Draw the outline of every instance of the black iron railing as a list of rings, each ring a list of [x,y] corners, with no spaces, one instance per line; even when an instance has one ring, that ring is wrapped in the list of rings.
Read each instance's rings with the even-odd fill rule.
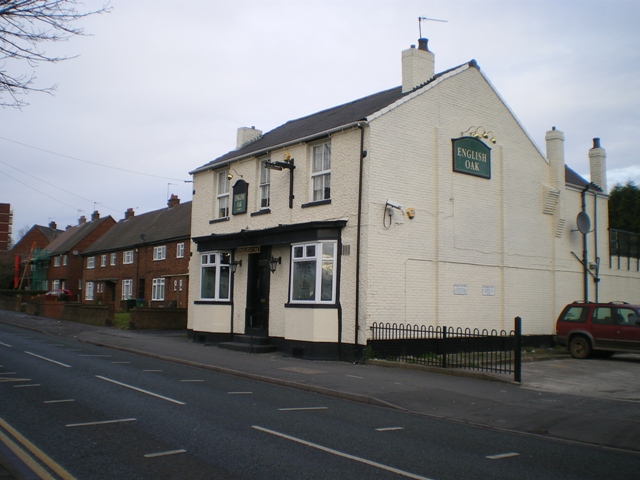
[[[408,325],[392,323],[375,323],[371,326],[372,336],[368,342],[369,354],[374,358],[447,368],[459,368],[514,375],[515,381],[521,382],[521,318],[516,316],[513,331],[446,327],[442,326]]]

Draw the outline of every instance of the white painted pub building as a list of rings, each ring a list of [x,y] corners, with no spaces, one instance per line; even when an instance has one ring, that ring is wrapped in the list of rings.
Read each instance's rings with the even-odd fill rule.
[[[267,338],[283,352],[308,358],[350,358],[361,353],[374,322],[511,330],[514,317],[521,316],[524,334],[553,335],[556,317],[566,303],[582,299],[606,301],[617,300],[640,303],[640,274],[637,261],[610,257],[606,186],[606,153],[597,140],[584,148],[592,163],[589,182],[565,165],[563,132],[553,128],[546,134],[546,153],[539,150],[474,60],[437,74],[425,39],[402,53],[402,86],[381,92],[289,122],[264,134],[253,127],[238,130],[237,148],[193,170],[192,239],[188,328],[193,336],[219,342],[244,334]]]

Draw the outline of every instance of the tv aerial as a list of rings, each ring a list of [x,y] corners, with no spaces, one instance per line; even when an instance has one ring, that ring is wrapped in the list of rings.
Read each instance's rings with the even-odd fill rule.
[[[433,21],[446,23],[449,21],[447,20],[437,19],[433,18],[423,17],[418,17],[419,23],[419,31],[420,37],[418,38],[423,38],[422,33],[421,27],[423,21]]]

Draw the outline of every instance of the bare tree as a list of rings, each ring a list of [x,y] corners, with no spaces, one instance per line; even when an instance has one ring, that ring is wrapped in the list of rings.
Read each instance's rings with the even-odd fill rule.
[[[56,86],[38,87],[34,85],[36,77],[33,71],[41,62],[56,63],[73,57],[47,55],[42,48],[43,44],[67,40],[71,37],[84,34],[83,29],[74,26],[75,22],[91,15],[108,12],[108,4],[103,4],[100,8],[87,11],[79,11],[77,6],[81,3],[75,0],[0,0],[0,106],[19,108],[28,104],[19,97],[32,91],[52,93]],[[10,64],[13,68],[16,63],[28,65],[30,72],[11,73],[6,69]]]

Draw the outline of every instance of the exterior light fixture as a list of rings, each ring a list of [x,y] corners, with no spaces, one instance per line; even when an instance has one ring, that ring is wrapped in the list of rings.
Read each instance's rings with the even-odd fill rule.
[[[492,131],[487,131],[481,126],[475,127],[473,126],[463,132],[461,132],[461,136],[470,136],[477,139],[488,139],[492,144],[496,144],[497,141]]]
[[[233,262],[229,265],[231,265],[231,271],[234,275],[236,273],[237,267],[242,265],[242,260],[238,260],[238,261]]]
[[[277,264],[281,264],[281,257],[276,258],[272,256],[268,263],[269,264],[269,268],[271,272],[271,273],[275,273],[277,265]]]

